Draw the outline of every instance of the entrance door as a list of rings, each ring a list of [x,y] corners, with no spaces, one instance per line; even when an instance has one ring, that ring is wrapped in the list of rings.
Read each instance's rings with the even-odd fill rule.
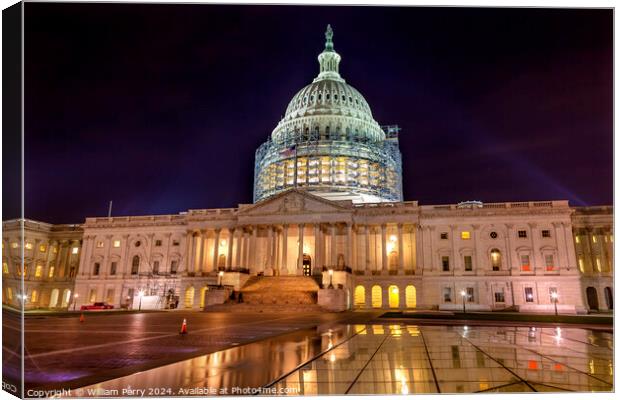
[[[303,259],[302,263],[303,269],[303,275],[306,276],[311,276],[312,273],[311,258],[308,254],[303,254]]]
[[[588,287],[586,291],[588,304],[589,309],[593,310],[597,310],[599,309],[597,293],[596,289],[593,287]]]

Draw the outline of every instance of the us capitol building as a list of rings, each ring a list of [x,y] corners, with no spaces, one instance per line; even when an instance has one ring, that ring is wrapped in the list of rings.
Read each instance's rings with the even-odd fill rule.
[[[328,25],[324,52],[318,55],[319,75],[293,97],[268,141],[257,149],[254,177],[254,203],[226,209],[201,209],[166,215],[86,218],[83,224],[55,225],[29,220],[3,221],[3,303],[14,307],[68,309],[95,302],[108,302],[116,308],[138,308],[170,308],[304,306],[336,311],[357,308],[426,309],[460,310],[465,302],[468,310],[506,310],[552,312],[573,313],[613,309],[613,211],[611,206],[572,207],[565,201],[494,203],[469,202],[441,205],[421,205],[414,201],[403,201],[399,129],[396,125],[380,126],[363,96],[339,75],[340,55],[334,50],[333,33]],[[224,305],[232,291],[243,293],[244,305]]]

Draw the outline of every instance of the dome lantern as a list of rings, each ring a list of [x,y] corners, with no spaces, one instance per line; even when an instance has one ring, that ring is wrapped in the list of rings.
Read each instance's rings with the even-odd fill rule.
[[[326,42],[324,51],[317,57],[320,65],[320,74],[312,81],[315,82],[326,79],[342,82],[344,82],[339,73],[339,65],[341,58],[339,54],[334,50],[333,37],[333,31],[330,25],[328,24],[325,34]]]

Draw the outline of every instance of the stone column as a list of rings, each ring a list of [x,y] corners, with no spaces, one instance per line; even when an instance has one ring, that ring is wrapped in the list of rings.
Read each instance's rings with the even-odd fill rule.
[[[288,274],[287,258],[287,254],[288,232],[288,225],[284,223],[283,227],[282,248],[282,262],[280,267],[281,271],[281,274],[284,275]]]
[[[450,263],[450,268],[452,271],[453,276],[456,273],[458,264],[457,261],[457,253],[456,246],[457,248],[456,239],[456,230],[457,226],[455,225],[450,225],[450,234],[451,244],[452,250],[450,258],[451,258]],[[462,270],[461,273],[462,275]]]
[[[352,226],[351,229],[351,239],[350,243],[351,249],[350,248],[351,256],[351,264],[350,266],[352,270],[359,270],[359,266],[357,250],[358,247],[357,242],[358,238],[357,231],[357,226]]]
[[[398,223],[400,224],[397,224],[398,236],[398,251],[399,259],[398,274],[403,276],[404,272],[404,256],[403,235],[403,227],[402,223]]]
[[[205,271],[204,262],[206,239],[206,231],[204,230],[200,230],[197,240],[200,245],[198,253],[198,260],[197,264],[195,268],[195,272],[202,272],[204,269]]]
[[[220,242],[220,234],[221,230],[220,228],[216,228],[215,230],[215,234],[214,245],[212,256],[213,263],[212,264],[212,271],[218,271],[219,246]]]
[[[273,267],[272,262],[274,256],[273,249],[273,242],[274,244],[273,235],[273,231],[271,226],[267,226],[266,229],[267,233],[266,260],[266,266],[267,268],[271,268]]]
[[[424,255],[424,248],[426,244],[423,239],[423,234],[424,230],[422,226],[418,224],[418,225],[413,228],[412,232],[415,231],[415,239],[414,244],[416,248],[416,258],[415,262],[413,266],[415,274],[421,273],[423,274],[425,265],[427,261]],[[423,267],[420,269],[419,267]]]
[[[87,251],[83,251],[81,255],[80,256],[80,261],[78,267],[78,273],[75,275],[84,275],[84,272],[86,268],[85,266],[85,262],[87,257]],[[83,249],[87,249],[90,244],[91,240],[93,240],[94,236],[84,236],[83,246],[82,244]],[[42,269],[42,273],[46,272],[44,271],[46,267],[45,264]],[[42,278],[46,278],[47,276],[42,274]],[[106,264],[105,265],[106,260],[104,258],[104,269]],[[35,267],[36,269],[36,264]]]
[[[242,241],[243,235],[243,228],[239,229],[235,231],[238,232],[236,240],[235,252],[236,252],[235,260],[235,264],[233,264],[237,267],[242,267],[241,256]]]
[[[320,266],[320,224],[316,223],[314,225],[314,245],[315,243],[314,250],[314,267],[318,269]]]
[[[347,223],[346,228],[347,239],[347,243],[345,247],[345,265],[349,267],[352,267],[352,246],[353,248],[352,241],[352,227],[350,223]]]
[[[521,265],[520,260],[516,252],[516,248],[514,245],[515,234],[514,231],[514,224],[506,224],[507,235],[506,236],[506,249],[507,253],[505,258],[510,261],[508,267],[511,271],[511,275],[517,275],[521,274]]]
[[[298,224],[298,236],[299,240],[298,249],[297,273],[299,275],[303,274],[303,241],[304,237],[303,234],[304,228],[304,224]]]
[[[529,260],[534,262],[534,270],[536,275],[544,274],[545,272],[544,260],[542,260],[540,249],[537,225],[536,223],[529,223],[531,235],[531,239],[533,255],[533,260]]]
[[[387,274],[388,272],[388,265],[387,248],[386,227],[387,229],[386,224],[381,224],[381,238],[382,260],[382,273]]]
[[[370,259],[370,240],[369,233],[370,228],[369,224],[364,226],[365,240],[365,268],[366,274],[371,274]]]
[[[235,228],[228,228],[228,245],[227,250],[226,265],[227,269],[232,267],[232,258],[234,239]]]
[[[249,259],[250,271],[257,274],[257,259],[256,255],[257,249],[257,243],[258,225],[251,226],[252,230],[250,239],[249,254]]]
[[[122,235],[123,250],[122,251],[121,256],[121,260],[122,260],[124,264],[121,269],[122,270],[124,275],[131,275],[131,260],[129,256],[129,235]]]
[[[570,222],[568,223],[562,223],[563,228],[563,232],[565,240],[565,247],[567,264],[566,267],[571,270],[574,265],[578,270],[578,265],[577,258],[575,252],[575,245]],[[613,249],[613,243],[612,245],[612,251]]]
[[[194,241],[194,232],[189,229],[186,233],[186,243],[185,266],[185,272],[189,272],[193,271],[193,264],[194,256],[193,258],[195,242]]]
[[[336,228],[335,224],[330,226],[331,243],[330,254],[331,263],[330,267],[334,268],[337,266],[337,262],[336,241]]]

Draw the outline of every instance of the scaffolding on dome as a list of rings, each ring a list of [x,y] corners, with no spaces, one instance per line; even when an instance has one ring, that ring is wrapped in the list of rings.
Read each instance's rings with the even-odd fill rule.
[[[349,199],[356,203],[402,201],[402,162],[398,138],[400,128],[396,125],[381,126],[385,136],[385,140],[372,140],[363,135],[314,130],[305,132],[300,130],[281,135],[282,140],[275,141],[271,137],[257,149],[254,176],[254,203],[293,188],[301,188],[325,197]]]

